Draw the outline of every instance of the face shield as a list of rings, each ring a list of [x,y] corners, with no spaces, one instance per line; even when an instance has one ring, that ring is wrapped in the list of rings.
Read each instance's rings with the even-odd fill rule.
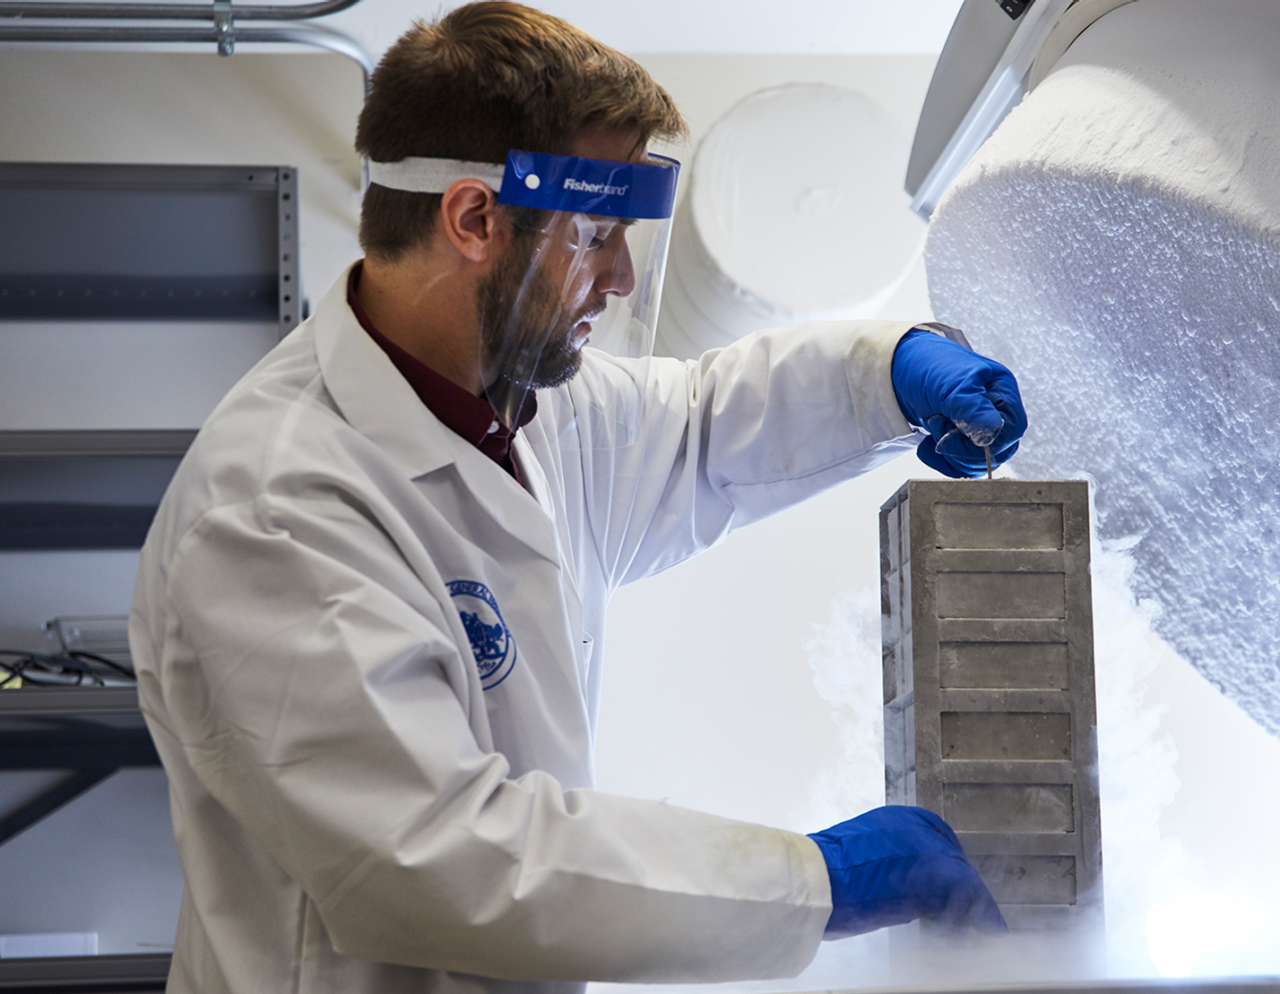
[[[491,267],[477,293],[476,305],[483,345],[481,379],[489,399],[510,424],[517,424],[530,391],[562,384],[577,373],[586,343],[622,358],[644,358],[651,354],[665,267],[679,163],[657,155],[635,163],[511,151],[505,165],[413,158],[391,163],[369,163],[369,181],[388,188],[419,193],[442,193],[460,179],[480,179],[496,192],[498,203],[508,207],[513,241]]]

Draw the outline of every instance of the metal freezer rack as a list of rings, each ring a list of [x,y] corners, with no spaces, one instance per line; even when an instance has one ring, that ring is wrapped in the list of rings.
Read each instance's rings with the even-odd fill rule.
[[[938,813],[954,827],[969,857],[991,889],[1013,930],[1094,931],[1103,925],[1087,483],[1002,480],[914,481],[906,483],[880,510],[886,784],[888,803],[915,804]]]

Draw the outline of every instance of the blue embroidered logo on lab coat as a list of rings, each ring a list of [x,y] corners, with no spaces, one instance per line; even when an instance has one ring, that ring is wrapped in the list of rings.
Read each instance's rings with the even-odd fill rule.
[[[469,640],[484,690],[489,690],[501,683],[509,674],[515,665],[517,654],[515,642],[501,615],[495,597],[485,585],[476,581],[456,580],[447,584],[458,609]]]

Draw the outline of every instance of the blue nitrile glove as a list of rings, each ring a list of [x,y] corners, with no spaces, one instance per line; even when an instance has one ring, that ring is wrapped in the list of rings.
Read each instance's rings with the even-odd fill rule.
[[[968,926],[987,932],[1006,932],[1007,926],[994,898],[966,858],[955,833],[940,817],[920,807],[884,806],[810,836],[819,846],[827,863],[832,892],[833,910],[823,937],[827,939],[842,938],[922,918],[959,927]]]
[[[935,333],[919,328],[910,330],[898,343],[892,361],[891,380],[901,409],[908,421],[927,430],[930,437],[922,440],[916,452],[921,461],[949,477],[975,477],[986,473],[987,465],[983,445],[989,446],[993,466],[1007,461],[1015,452],[1028,423],[1016,380],[1007,368]]]

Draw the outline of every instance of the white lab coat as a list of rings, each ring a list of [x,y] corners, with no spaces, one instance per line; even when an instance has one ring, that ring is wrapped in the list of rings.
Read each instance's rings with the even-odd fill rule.
[[[707,981],[794,975],[812,959],[831,908],[822,854],[805,836],[593,791],[592,749],[606,606],[612,589],[711,546],[732,528],[783,508],[893,456],[915,441],[890,388],[890,355],[906,324],[832,323],[754,336],[699,362],[626,363],[591,350],[571,384],[539,393],[539,412],[516,442],[526,489],[427,410],[346,306],[344,277],[326,296],[314,315],[260,362],[214,411],[176,474],[144,547],[129,628],[143,709],[170,778],[173,819],[186,882],[169,992],[440,992],[576,989],[576,981]]]

